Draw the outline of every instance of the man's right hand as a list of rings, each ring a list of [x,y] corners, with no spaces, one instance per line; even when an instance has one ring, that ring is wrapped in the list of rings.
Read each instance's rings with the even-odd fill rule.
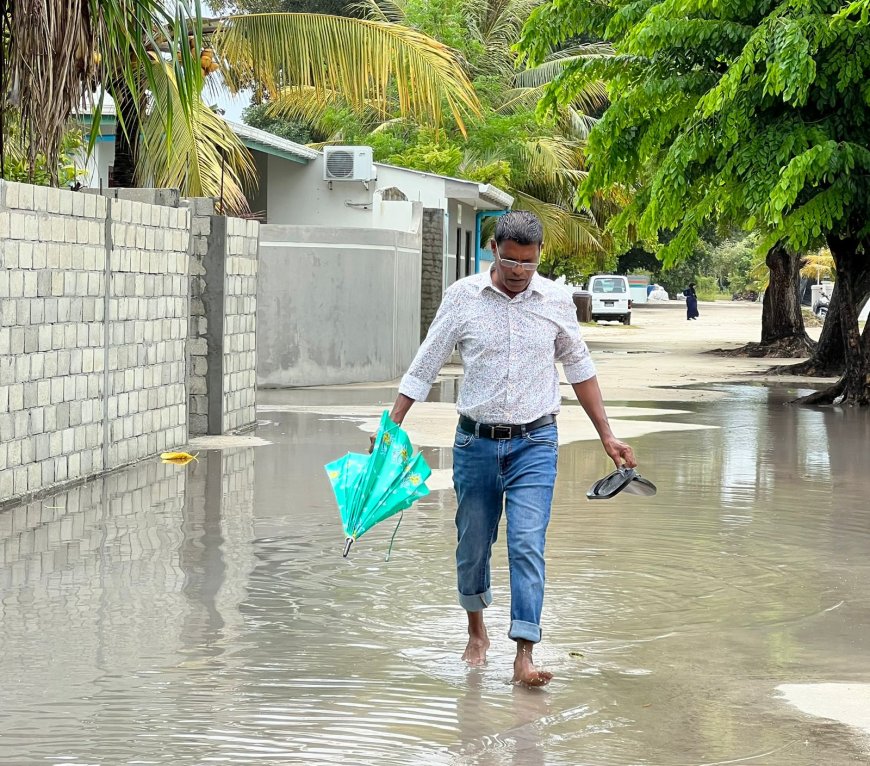
[[[370,445],[368,451],[369,454],[372,454],[374,447],[374,446],[376,439],[377,433],[370,435]]]

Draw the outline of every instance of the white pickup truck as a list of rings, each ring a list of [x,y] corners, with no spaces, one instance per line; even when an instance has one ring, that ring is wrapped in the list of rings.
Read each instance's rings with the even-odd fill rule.
[[[588,289],[592,297],[591,315],[592,321],[617,319],[626,325],[630,325],[632,303],[628,278],[621,275],[594,275],[589,280]]]

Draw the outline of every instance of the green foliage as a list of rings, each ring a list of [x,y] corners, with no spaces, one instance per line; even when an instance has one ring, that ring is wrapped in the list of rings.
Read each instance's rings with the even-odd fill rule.
[[[418,133],[416,142],[408,146],[401,152],[392,155],[386,159],[388,163],[408,168],[450,176],[456,176],[462,159],[462,150],[457,144],[451,141],[442,130],[421,129]]]
[[[309,126],[300,121],[290,120],[275,116],[269,113],[269,103],[253,104],[245,109],[242,116],[245,123],[255,128],[263,130],[290,141],[304,144],[312,141],[312,132]]]
[[[729,296],[721,290],[714,277],[702,276],[697,278],[695,288],[698,299],[704,301],[713,301],[725,298]]]
[[[754,234],[747,236],[735,231],[723,238],[708,230],[696,241],[687,256],[666,267],[654,254],[636,246],[619,257],[617,268],[618,273],[644,273],[650,275],[652,282],[660,284],[672,295],[682,293],[690,282],[695,282],[700,296],[702,284],[706,300],[750,292],[758,292],[762,287],[756,274],[759,262],[758,239]]]
[[[761,247],[782,240],[798,251],[813,247],[824,235],[870,235],[870,38],[867,0],[844,6],[841,0],[680,0],[581,0],[572,3],[557,1],[538,7],[526,26],[520,48],[530,65],[544,61],[550,50],[580,36],[603,34],[617,54],[610,59],[578,61],[563,69],[546,92],[545,108],[568,104],[592,78],[606,78],[613,103],[590,133],[588,147],[588,175],[580,190],[581,203],[606,189],[640,187],[644,190],[613,224],[624,233],[632,231],[651,242],[666,240],[658,253],[668,266],[691,257],[698,238],[711,221],[762,231]]]
[[[467,61],[473,64],[484,52],[482,46],[468,34],[463,5],[455,0],[407,0],[404,4],[404,16],[403,23],[436,39],[453,49],[460,52]]]
[[[58,153],[58,161],[54,168],[50,167],[49,160],[42,154],[37,154],[31,163],[21,137],[19,121],[15,112],[7,112],[6,117],[6,134],[4,138],[5,150],[3,179],[10,181],[33,184],[43,186],[55,186],[55,175],[57,187],[64,188],[72,186],[84,175],[83,161],[85,144],[81,131],[71,127],[63,134]]]
[[[210,0],[209,6],[213,12],[218,14],[287,12],[288,13],[315,13],[345,16],[354,16],[353,3],[346,0]]]

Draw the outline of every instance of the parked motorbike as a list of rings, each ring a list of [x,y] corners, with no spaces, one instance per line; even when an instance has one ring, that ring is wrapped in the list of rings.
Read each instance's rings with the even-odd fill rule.
[[[820,319],[824,320],[828,312],[830,302],[828,296],[821,292],[817,301],[812,307],[813,314]]]

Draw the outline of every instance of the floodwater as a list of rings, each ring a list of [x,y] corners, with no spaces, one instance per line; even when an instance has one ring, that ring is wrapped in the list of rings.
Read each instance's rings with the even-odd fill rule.
[[[577,442],[563,447],[548,546],[548,585],[540,659],[557,677],[545,691],[511,687],[506,558],[501,538],[494,564],[495,605],[486,613],[493,643],[488,667],[468,670],[458,659],[464,646],[463,619],[453,592],[453,492],[439,490],[405,515],[389,563],[383,560],[394,526],[386,522],[356,543],[348,560],[341,559],[343,536],[322,465],[347,450],[364,450],[369,440],[353,420],[269,410],[279,402],[369,404],[391,400],[393,391],[354,389],[266,393],[258,435],[272,445],[208,452],[187,467],[146,463],[31,505],[0,511],[0,764],[285,764],[563,766],[754,764],[798,766],[866,764],[870,758],[870,729],[835,721],[837,705],[870,688],[870,419],[865,413],[783,407],[792,392],[747,386],[730,388],[716,404],[657,404],[690,412],[672,418],[717,428],[637,438],[642,473],[658,483],[659,496],[587,503],[584,491],[607,469],[597,445]],[[788,702],[785,685],[798,685],[823,711],[808,712]],[[449,466],[449,451],[428,451],[435,464]]]

